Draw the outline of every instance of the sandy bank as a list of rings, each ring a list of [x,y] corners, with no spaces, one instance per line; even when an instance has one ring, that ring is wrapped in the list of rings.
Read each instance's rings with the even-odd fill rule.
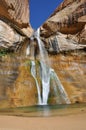
[[[21,117],[7,116],[0,116],[0,130],[86,130],[86,113],[82,113],[84,114],[70,115],[63,116],[49,117],[28,117],[30,118],[25,117]]]

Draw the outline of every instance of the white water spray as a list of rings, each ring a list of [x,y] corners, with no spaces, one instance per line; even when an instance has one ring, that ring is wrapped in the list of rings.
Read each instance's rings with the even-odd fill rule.
[[[30,55],[30,46],[29,44],[26,50],[26,56]]]
[[[31,73],[33,77],[35,80],[37,89],[38,95],[38,105],[41,105],[42,103],[41,96],[40,89],[36,76],[36,70],[35,65],[35,61],[31,61]]]
[[[41,70],[41,74],[42,78],[41,76],[42,84],[42,103],[43,105],[47,105],[48,99],[50,88],[50,76],[49,61],[47,51],[46,51],[43,43],[40,38],[40,29],[38,29],[35,36],[36,36],[36,38],[38,42],[39,49],[40,53],[40,58]]]
[[[58,88],[63,100],[68,104],[70,104],[71,103],[65,90],[59,79],[57,75],[53,69],[49,69],[51,70],[51,78],[53,78],[53,79],[56,83],[57,86],[55,87],[59,87]]]
[[[57,91],[57,87],[60,93],[61,98],[68,104],[70,104],[71,103],[65,90],[58,77],[54,70],[51,67],[50,69],[50,64],[47,51],[46,50],[43,43],[40,38],[40,29],[39,29],[34,33],[33,38],[34,41],[34,37],[36,39],[38,44],[40,57],[40,74],[42,85],[42,93],[41,95],[41,90],[40,90],[41,88],[38,83],[36,76],[36,69],[34,57],[34,48],[33,46],[35,45],[32,45],[32,50],[30,50],[32,52],[31,56],[32,54],[33,60],[31,62],[31,73],[33,77],[35,79],[38,95],[38,105],[47,105],[49,97],[50,87],[50,81],[52,78],[53,82],[54,80],[55,86],[53,86],[55,91]],[[27,50],[27,54],[29,54],[29,49],[28,47]],[[57,95],[57,92],[56,93]]]

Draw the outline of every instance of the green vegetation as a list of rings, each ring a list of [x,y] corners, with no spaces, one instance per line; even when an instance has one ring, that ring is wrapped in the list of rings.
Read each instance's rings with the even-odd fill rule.
[[[7,49],[0,49],[0,56],[4,56],[8,54],[10,51]]]
[[[31,64],[30,60],[26,60],[25,63],[26,66],[31,65]]]

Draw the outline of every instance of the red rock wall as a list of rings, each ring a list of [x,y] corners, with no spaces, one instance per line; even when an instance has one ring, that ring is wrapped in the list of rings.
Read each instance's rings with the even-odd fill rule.
[[[6,19],[7,19],[12,22],[18,26],[22,28],[27,27],[29,22],[29,12],[28,5],[29,7],[28,0],[0,0],[0,17],[2,17]]]

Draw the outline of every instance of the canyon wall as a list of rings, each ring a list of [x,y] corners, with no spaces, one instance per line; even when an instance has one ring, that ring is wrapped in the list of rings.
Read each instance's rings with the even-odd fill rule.
[[[0,0],[0,107],[7,107],[24,105],[34,104],[34,97],[33,92],[35,91],[28,86],[28,85],[25,86],[22,82],[24,81],[28,84],[29,81],[28,80],[27,82],[23,76],[25,72],[26,76],[24,76],[31,79],[29,75],[26,74],[28,72],[24,71],[26,67],[22,67],[22,69],[21,70],[21,66],[25,66],[23,64],[24,61],[22,59],[25,59],[26,57],[25,49],[22,49],[25,44],[26,47],[29,42],[28,38],[29,39],[33,32],[33,28],[32,30],[29,20],[30,21],[29,2],[28,0]],[[33,95],[33,96],[31,103],[28,103],[29,98],[28,97],[29,95]],[[22,102],[20,97],[22,96],[22,99],[24,103],[20,103]],[[33,80],[32,85],[33,86],[34,82]],[[18,86],[17,90],[16,87],[16,86]],[[22,76],[21,78],[21,74],[22,72]],[[17,79],[21,79],[21,81],[19,80]],[[22,91],[22,95],[20,91]],[[21,59],[22,61],[22,63],[21,64]],[[18,83],[15,82],[19,81],[18,82]],[[21,87],[21,83],[22,83],[22,85]],[[22,88],[23,85],[23,90]],[[26,101],[27,99],[27,103]],[[31,84],[30,85],[31,87]],[[35,99],[36,101],[36,98]]]
[[[86,43],[86,1],[84,0],[64,0],[54,12],[45,22],[41,27],[41,38],[45,44],[45,46],[47,50],[49,53],[50,61],[51,59],[52,68],[54,68],[69,96],[72,103],[86,102],[86,68]]]
[[[45,37],[49,37],[49,36],[54,34],[58,31],[64,34],[67,34],[68,37],[70,38],[70,37],[82,44],[86,44],[86,36],[85,38],[86,31],[86,1],[84,0],[64,0],[61,4],[48,19],[42,26],[41,31],[41,35]]]
[[[45,23],[41,26],[40,31],[41,39],[44,43],[45,47],[48,52],[50,61],[51,61],[51,66],[55,71],[59,77],[59,78],[65,89],[68,94],[68,96],[70,99],[71,103],[81,103],[86,102],[86,51],[85,53],[86,47],[86,4],[85,0],[64,0],[64,1],[54,12]],[[30,44],[31,47],[32,41],[29,39],[32,34],[33,30],[30,25],[29,21],[28,1],[18,0],[1,0],[0,3],[0,28],[2,33],[0,33],[0,45],[1,50],[0,57],[0,107],[4,108],[7,107],[16,107],[21,106],[36,105],[38,101],[38,95],[35,81],[32,76],[30,71],[31,67],[31,63],[30,61],[34,58],[30,56],[26,56],[26,50],[29,44]],[[51,90],[49,94],[49,99],[48,103],[51,104],[56,104],[56,97],[54,93],[54,88],[50,87]],[[38,73],[39,64],[38,59],[36,59],[36,65],[37,75],[39,72]],[[36,55],[38,55],[38,50],[40,50],[36,48]],[[33,41],[34,46],[36,41]],[[10,52],[9,53],[8,48],[10,48]],[[22,4],[17,4],[20,2]],[[13,51],[11,50],[17,50],[15,51],[11,52]],[[38,79],[39,81],[39,77],[37,77]],[[20,5],[20,7],[17,6]],[[21,5],[23,4],[24,6]],[[23,14],[25,13],[26,15]],[[9,36],[10,33],[10,38]],[[33,49],[32,52],[33,54]]]
[[[19,43],[23,41],[26,37],[30,37],[33,31],[30,25],[29,19],[30,15],[29,10],[29,4],[28,0],[20,0],[22,1],[18,0],[0,0],[0,39],[1,45],[0,43],[0,48],[9,48],[14,46],[15,49],[15,46],[14,45]],[[9,35],[10,33],[10,37]]]

